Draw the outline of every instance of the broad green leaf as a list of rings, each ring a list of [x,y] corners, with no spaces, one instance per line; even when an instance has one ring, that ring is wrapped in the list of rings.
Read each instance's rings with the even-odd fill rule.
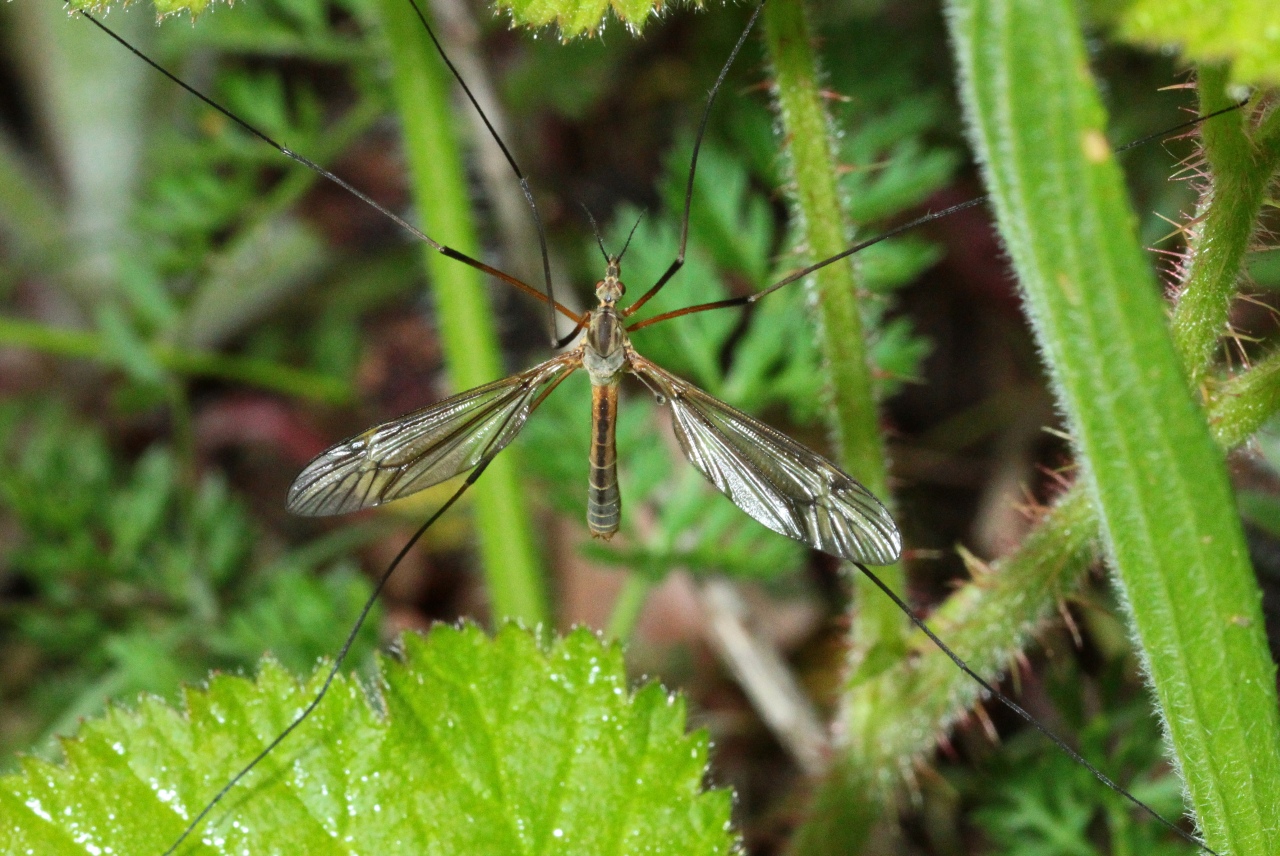
[[[542,648],[529,632],[509,625],[492,639],[474,626],[438,626],[426,637],[407,635],[402,659],[383,661],[377,701],[351,679],[339,678],[316,712],[220,804],[180,852],[243,854],[404,853],[435,854],[726,854],[732,850],[729,791],[703,789],[708,747],[706,734],[686,734],[684,702],[652,683],[630,692],[620,649],[581,629]],[[273,661],[265,661],[256,680],[217,675],[206,690],[188,693],[185,713],[145,698],[136,711],[113,710],[64,743],[66,764],[25,759],[21,773],[0,779],[0,825],[5,853],[160,854],[209,797],[294,717],[317,689],[323,669],[302,687]]]
[[[1100,518],[1106,551],[1123,595],[1180,772],[1209,846],[1222,853],[1273,853],[1279,851],[1280,720],[1257,590],[1221,454],[1214,446],[1204,417],[1191,397],[1169,331],[1158,287],[1136,238],[1135,221],[1105,133],[1105,119],[1085,59],[1083,40],[1069,0],[971,0],[953,3],[950,20],[962,75],[962,99],[1001,228],[1082,464],[1082,483]]]
[[[1280,6],[1271,0],[1233,0],[1225,3],[1214,0],[1136,0],[1123,9],[1118,18],[1118,32],[1123,38],[1150,45],[1177,44],[1187,57],[1197,62],[1231,61],[1233,80],[1249,83],[1280,83]]]

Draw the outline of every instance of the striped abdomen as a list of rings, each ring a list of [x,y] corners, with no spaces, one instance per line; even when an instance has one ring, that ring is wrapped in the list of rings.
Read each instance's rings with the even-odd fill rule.
[[[592,430],[587,517],[588,526],[594,537],[608,539],[618,530],[622,506],[617,481],[615,430],[619,383],[615,382],[592,386]]]

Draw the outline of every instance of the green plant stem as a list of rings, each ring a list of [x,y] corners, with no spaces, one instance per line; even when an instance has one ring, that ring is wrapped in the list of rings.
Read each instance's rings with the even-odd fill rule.
[[[802,854],[855,852],[863,845],[876,815],[866,808],[888,802],[914,764],[934,750],[939,735],[978,702],[978,687],[921,633],[914,632],[909,639],[910,655],[876,678],[877,709],[861,708],[867,719],[851,724],[851,732],[861,736],[817,795],[813,814],[796,836],[793,852]],[[1098,560],[1100,522],[1083,483],[1077,483],[1046,514],[1016,552],[997,563],[989,574],[981,563],[971,562],[974,578],[933,613],[929,623],[976,671],[994,681],[1054,613],[1057,602],[1073,590],[1084,573]],[[1181,299],[1193,302],[1175,312],[1175,344],[1185,365],[1202,372],[1213,352],[1200,337],[1210,335],[1215,343],[1226,321],[1195,324],[1206,313],[1189,307],[1224,306],[1234,290],[1245,244],[1237,236],[1249,233],[1262,201],[1246,206],[1231,198],[1225,187],[1264,188],[1276,165],[1267,157],[1213,156],[1214,192],[1206,206]],[[1280,355],[1280,351],[1224,383],[1204,379],[1210,428],[1221,449],[1238,447],[1280,410]],[[1201,113],[1217,109],[1224,97],[1212,71],[1201,75],[1201,90],[1212,95],[1201,104]],[[1270,119],[1242,149],[1264,153],[1275,134]],[[1238,146],[1239,125],[1228,126],[1228,145]],[[1222,185],[1223,170],[1237,172]],[[1226,229],[1229,235],[1218,241],[1218,229]]]
[[[1086,490],[1099,515],[1103,538],[1190,801],[1208,845],[1221,853],[1280,853],[1280,718],[1257,590],[1223,462],[1191,397],[1164,320],[1164,307],[1137,240],[1122,181],[1104,137],[1104,116],[1086,66],[1082,37],[1068,2],[970,2],[955,2],[949,19],[962,73],[962,98],[1001,229],[1026,296],[1027,307],[1071,428]]]
[[[829,120],[824,110],[819,75],[803,4],[797,0],[775,0],[764,7],[764,33],[775,80],[777,107],[782,123],[791,174],[794,208],[809,256],[813,261],[835,255],[849,246],[852,233],[846,228],[835,178],[838,172]],[[817,298],[819,339],[828,375],[835,437],[841,463],[880,498],[888,498],[885,458],[853,263],[842,262],[822,268],[811,279]],[[860,659],[892,660],[902,649],[907,623],[891,602],[860,577],[855,582],[857,607],[852,635]],[[904,591],[904,578],[899,564],[877,571],[895,592]]]
[[[796,854],[829,854],[857,852],[877,816],[866,807],[887,803],[918,760],[934,751],[939,736],[979,701],[980,689],[918,630],[909,637],[909,656],[875,678],[874,694],[880,704],[867,721],[852,724],[861,737],[817,795],[812,814],[797,834],[792,851]],[[1053,616],[1058,602],[1069,595],[1098,557],[1098,517],[1083,484],[1077,483],[1053,505],[1015,552],[988,569],[971,561],[974,581],[960,589],[929,617],[930,626],[978,673],[995,680]],[[1280,410],[1280,352],[1276,352],[1248,371],[1214,388],[1208,413],[1216,441],[1224,450],[1238,447]]]
[[[835,178],[838,172],[829,120],[825,112],[812,40],[801,0],[775,0],[764,7],[764,35],[775,78],[775,90],[793,185],[793,208],[811,261],[838,254],[851,243]],[[845,750],[860,739],[850,729],[871,718],[881,706],[869,679],[898,661],[904,652],[907,623],[896,607],[859,574],[854,577],[854,611],[851,626],[849,660],[855,670],[852,683],[843,695],[838,730],[846,742],[810,808],[809,821],[792,845],[804,853],[804,830],[821,831],[814,843],[828,852],[845,852],[847,843],[861,841],[882,808],[880,802],[844,799],[849,791],[845,771],[854,769]],[[841,462],[875,494],[888,501],[886,468],[863,321],[858,304],[855,263],[852,259],[820,269],[810,281],[816,297],[819,344],[828,375],[835,438]],[[904,593],[906,581],[900,564],[876,570],[893,591]],[[874,794],[878,791],[858,786],[857,793]]]
[[[403,0],[379,0],[378,6],[393,60],[393,87],[402,122],[420,219],[428,234],[473,258],[478,255],[478,245],[449,98],[452,82],[409,4]],[[516,449],[507,449],[493,461],[473,490],[476,525],[484,571],[492,601],[494,622],[513,617],[534,626],[545,623],[549,615],[540,564],[517,474]],[[427,269],[431,278],[439,329],[451,382],[459,390],[491,382],[504,374],[487,293],[478,271],[424,247]]]
[[[1206,122],[1201,128],[1204,149],[1213,177],[1212,190],[1204,196],[1190,247],[1192,264],[1174,311],[1172,328],[1175,344],[1182,355],[1192,386],[1200,386],[1212,365],[1212,358],[1227,327],[1229,306],[1236,295],[1241,268],[1271,178],[1280,164],[1280,111],[1271,111],[1251,138],[1246,132],[1247,111],[1237,110]],[[1234,100],[1227,96],[1228,72],[1226,66],[1207,66],[1200,68],[1198,86],[1202,114],[1230,107]]]
[[[1208,412],[1210,426],[1215,438],[1224,449],[1231,449],[1243,444],[1273,416],[1280,411],[1280,352],[1276,352],[1235,378],[1210,386]]]
[[[792,180],[793,208],[811,261],[838,254],[851,243],[835,178],[838,172],[829,120],[825,112],[810,31],[801,0],[775,0],[764,7],[764,35],[775,78],[775,90]],[[876,495],[888,501],[884,445],[880,435],[864,325],[859,307],[855,265],[853,259],[821,268],[810,281],[816,297],[819,344],[828,374],[834,433],[841,463]],[[880,704],[868,679],[898,661],[905,650],[907,623],[896,607],[859,574],[854,577],[855,607],[851,626],[849,659],[855,670],[853,682],[843,695],[839,729],[847,744],[859,741],[849,729],[873,716]],[[880,803],[845,800],[846,744],[811,807],[808,829],[817,831],[821,820],[822,833],[817,843],[831,852],[843,852],[846,842],[862,840],[869,825],[880,813]],[[876,570],[893,591],[904,593],[906,581],[900,564]],[[803,853],[802,836],[793,843]],[[867,788],[856,788],[859,793],[877,793]]]
[[[262,360],[180,349],[169,345],[155,344],[148,348],[149,355],[155,363],[175,373],[192,376],[217,378],[336,405],[348,403],[352,400],[352,389],[345,380],[296,369]],[[28,348],[57,356],[110,362],[111,346],[100,334],[88,331],[56,328],[29,321],[0,317],[0,345]]]

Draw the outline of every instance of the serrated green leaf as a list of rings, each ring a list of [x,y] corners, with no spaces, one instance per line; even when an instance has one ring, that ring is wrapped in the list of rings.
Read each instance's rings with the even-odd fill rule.
[[[183,12],[188,12],[194,17],[199,15],[209,8],[217,0],[151,0],[158,17],[164,17]],[[71,10],[84,10],[97,15],[102,15],[106,13],[113,7],[122,7],[128,4],[125,0],[119,0],[115,3],[110,0],[68,0],[67,7]],[[227,0],[229,6],[231,0]]]
[[[684,703],[653,683],[629,693],[621,651],[582,629],[541,648],[530,633],[509,625],[491,639],[476,627],[436,627],[428,637],[406,636],[402,659],[383,661],[379,713],[361,686],[340,677],[316,713],[222,803],[181,852],[193,853],[676,854],[725,854],[732,850],[729,791],[702,788],[708,754],[706,733],[686,734]],[[112,710],[65,743],[66,764],[26,759],[21,773],[0,779],[0,808],[10,832],[6,852],[151,854],[165,851],[206,799],[290,720],[316,689],[320,672],[302,688],[273,661],[265,661],[257,679],[216,676],[205,691],[188,693],[186,714],[148,698],[134,711]]]
[[[536,28],[554,24],[564,39],[571,39],[585,34],[594,35],[606,25],[606,15],[610,12],[632,32],[639,33],[648,19],[664,9],[664,4],[655,0],[506,0],[498,5],[508,11],[514,24]]]
[[[1280,6],[1270,0],[1234,0],[1226,4],[1214,0],[1135,0],[1120,12],[1118,33],[1126,39],[1154,46],[1176,44],[1191,59],[1198,62],[1231,61],[1233,80],[1249,83],[1280,83]]]

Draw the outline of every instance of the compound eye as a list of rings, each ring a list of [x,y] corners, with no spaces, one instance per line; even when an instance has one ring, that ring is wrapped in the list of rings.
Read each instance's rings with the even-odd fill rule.
[[[617,284],[618,288],[619,295],[625,295],[626,291],[626,285],[619,280]]]

